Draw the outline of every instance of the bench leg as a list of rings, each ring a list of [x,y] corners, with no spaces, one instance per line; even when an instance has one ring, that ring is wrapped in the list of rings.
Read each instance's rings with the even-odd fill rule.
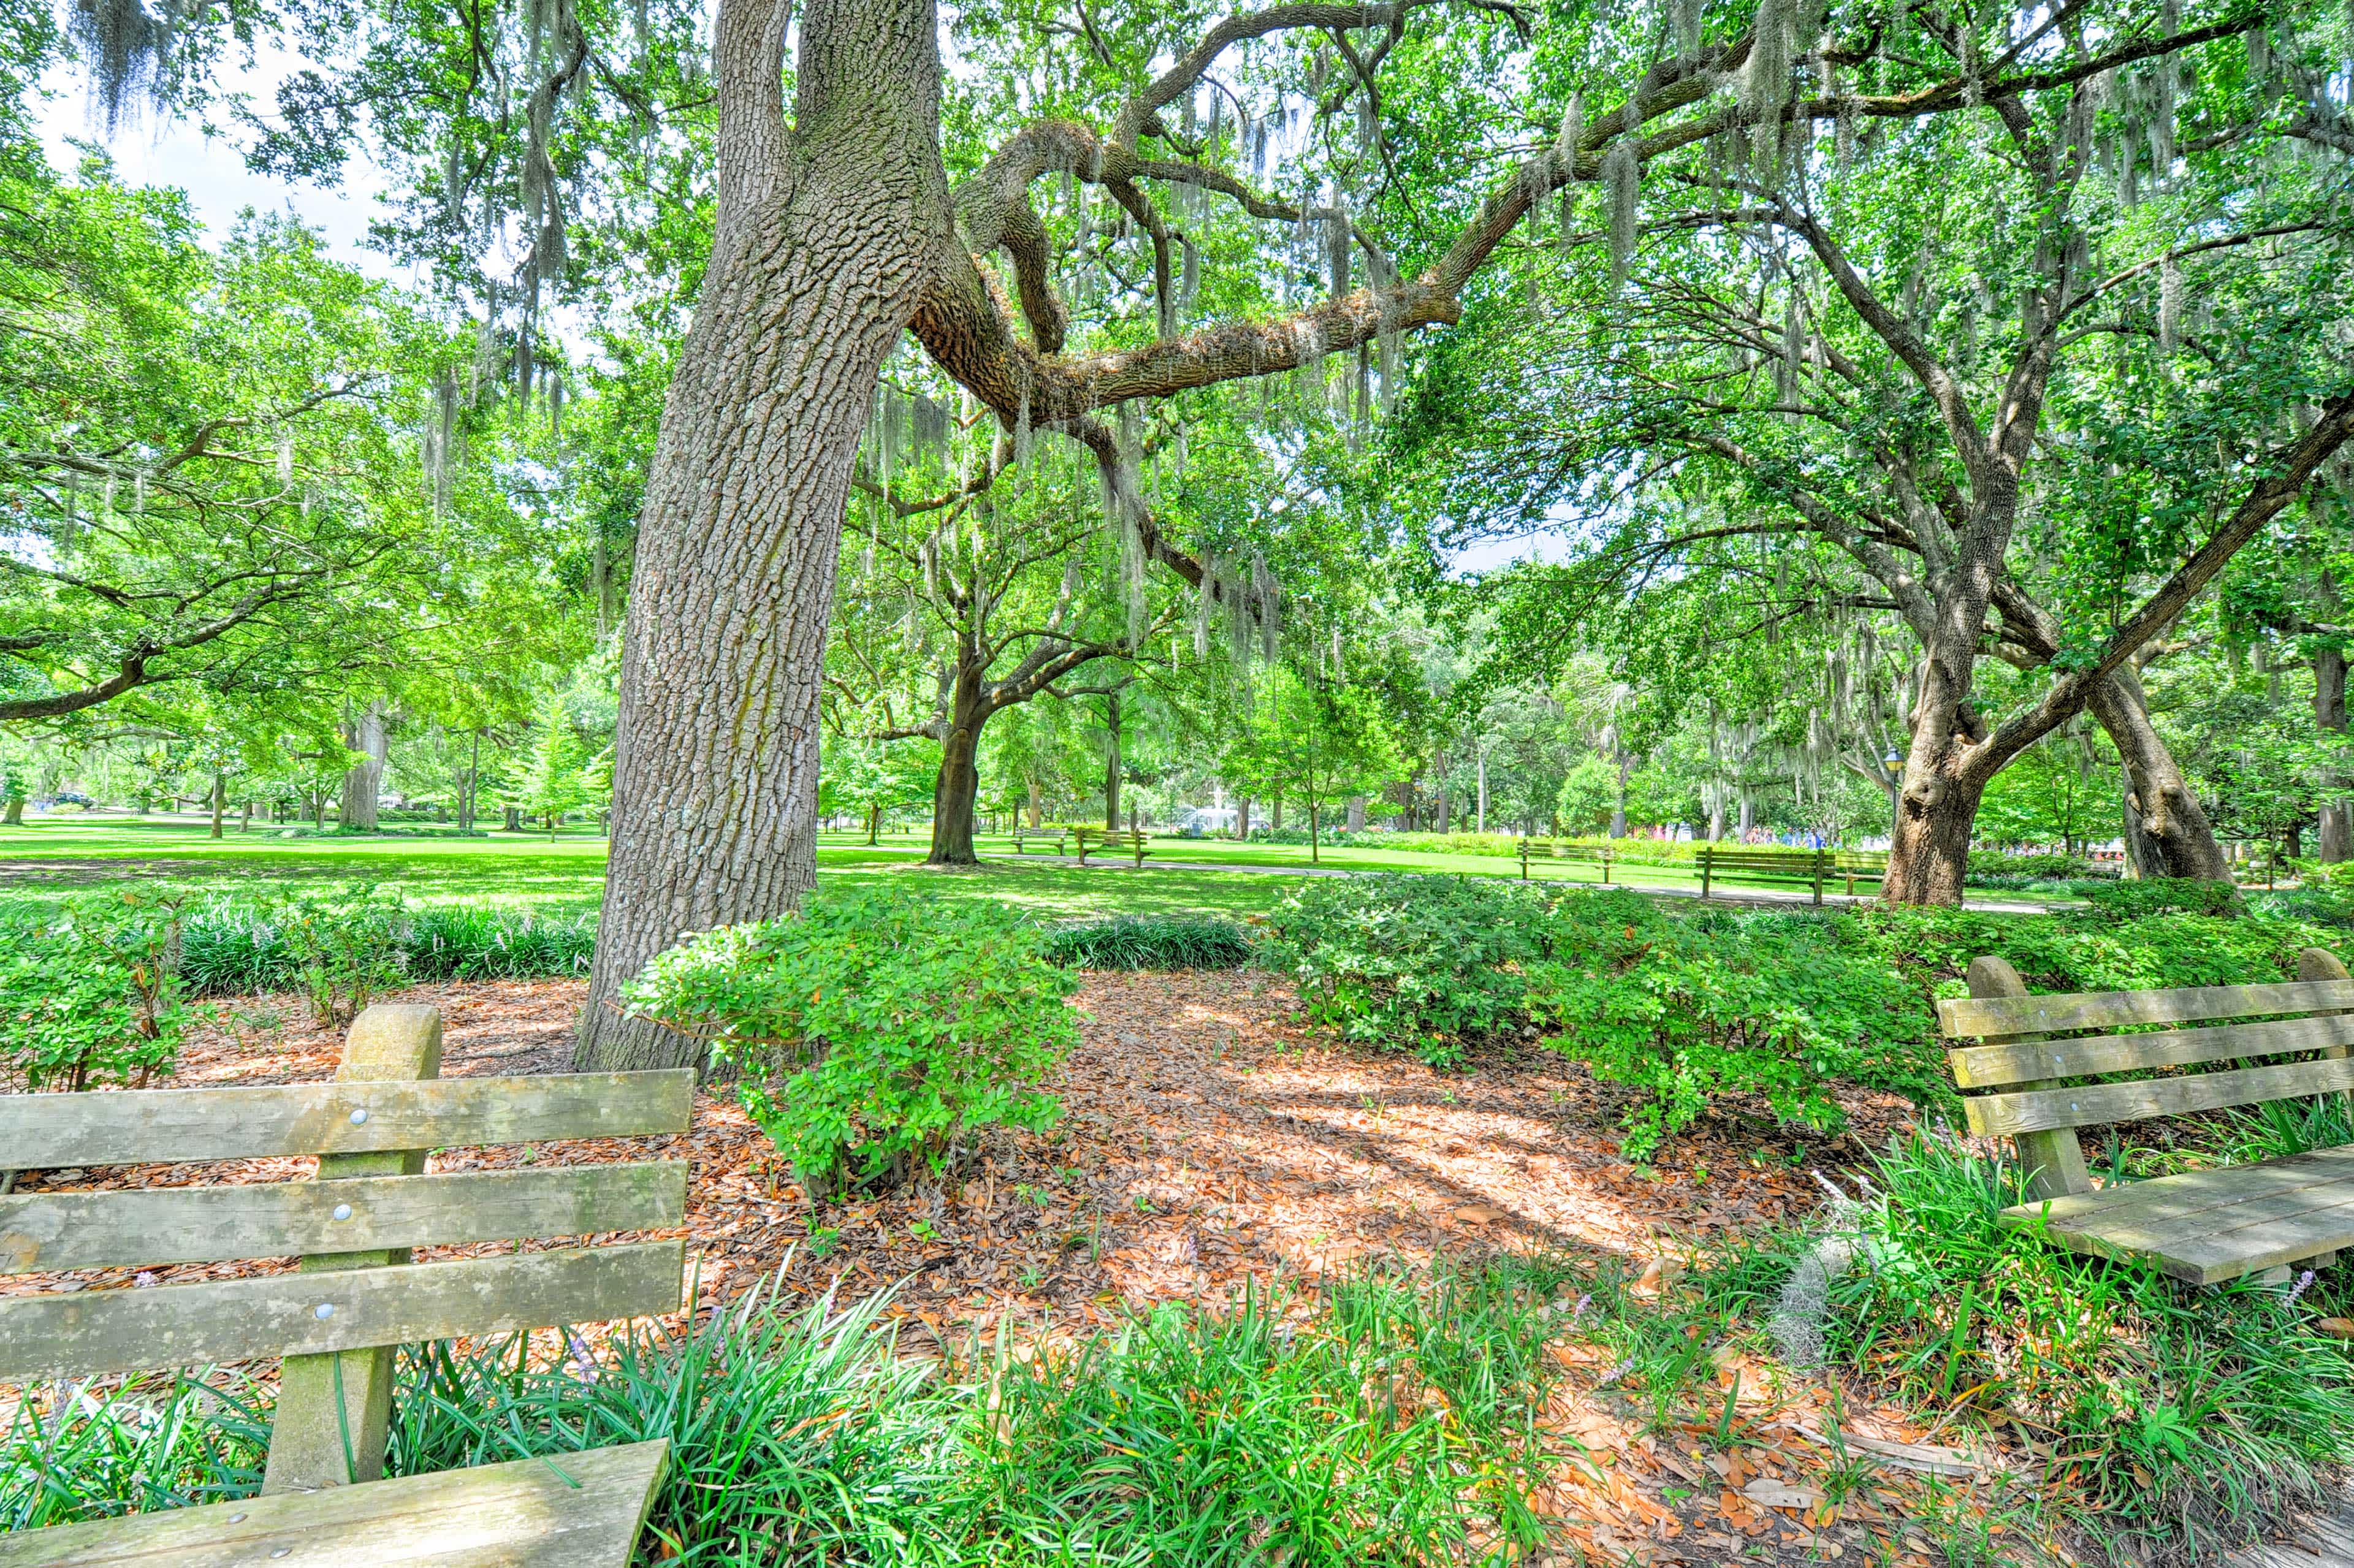
[[[382,1473],[387,1437],[394,1367],[392,1347],[285,1357],[263,1483],[265,1495],[378,1480]],[[376,1005],[366,1010],[350,1028],[337,1075],[339,1082],[408,1082],[438,1077],[441,1054],[441,1020],[435,1007]],[[419,1150],[321,1156],[316,1180],[419,1174],[429,1151]],[[409,1251],[403,1248],[305,1256],[302,1272],[327,1272],[408,1263]]]

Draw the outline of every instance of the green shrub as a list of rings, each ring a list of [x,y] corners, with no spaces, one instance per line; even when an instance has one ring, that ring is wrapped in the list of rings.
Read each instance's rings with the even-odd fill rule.
[[[2169,914],[2190,914],[2222,916],[2236,914],[2243,908],[2242,895],[2232,882],[2181,878],[2147,878],[2087,885],[2080,892],[2092,912],[2114,921],[2136,920]]]
[[[855,888],[813,893],[799,916],[707,932],[658,957],[623,991],[632,1012],[709,1041],[716,1059],[742,1072],[744,1105],[789,1158],[813,1197],[846,1182],[906,1178],[917,1164],[940,1173],[959,1140],[973,1128],[1000,1123],[1037,1129],[1059,1114],[1058,1103],[1035,1088],[1077,1041],[1076,1017],[1065,1001],[1077,982],[1044,958],[1041,930],[996,904],[948,905],[893,889]]]
[[[1553,959],[1532,967],[1529,1005],[1550,1047],[1587,1065],[1598,1078],[1641,1086],[1649,1095],[1624,1120],[1626,1156],[1642,1160],[1722,1095],[1757,1095],[1782,1118],[1832,1131],[1844,1123],[1835,1093],[1844,1086],[1897,1092],[1920,1104],[1949,1096],[1927,1009],[1893,964],[1854,950],[1829,920],[1773,913],[1662,916],[1632,894],[1567,895],[1553,909]]]
[[[1310,1017],[1349,1041],[1385,1047],[1416,1049],[1436,1065],[1456,1061],[1468,1041],[1523,1028],[1526,1022],[1527,965],[1549,953],[1549,890],[1487,877],[1389,874],[1309,880],[1279,904],[1269,918],[1278,962],[1295,977]]]
[[[181,921],[176,901],[133,892],[117,897],[82,897],[44,913],[17,915],[0,932],[6,957],[0,959],[0,1079],[33,1090],[55,1087],[76,1092],[101,1083],[146,1085],[154,1075],[170,1073],[190,1020],[176,971]]]
[[[2075,855],[1974,851],[1969,857],[1966,882],[1972,886],[2020,889],[2037,883],[2115,882],[2120,874],[2117,863]]]
[[[1231,921],[1215,917],[1123,916],[1061,927],[1047,938],[1044,950],[1047,959],[1071,968],[1096,969],[1231,969],[1248,965],[1256,951],[1249,931]]]
[[[406,912],[398,897],[364,886],[292,900],[279,914],[279,929],[292,959],[296,983],[310,1002],[315,1023],[322,1028],[348,1025],[376,992],[399,985],[407,973],[400,933]]]

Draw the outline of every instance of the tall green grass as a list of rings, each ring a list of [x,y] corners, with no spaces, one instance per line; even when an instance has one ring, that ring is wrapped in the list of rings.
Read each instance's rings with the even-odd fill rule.
[[[1234,969],[1249,965],[1256,953],[1255,942],[1247,929],[1231,921],[1209,916],[1123,916],[1111,919],[1064,927],[1049,936],[1045,949],[1048,959],[1076,969],[1134,970],[1150,969]]]
[[[592,959],[597,922],[594,911],[554,915],[496,905],[404,906],[387,925],[381,938],[402,973],[417,980],[536,978],[586,974]],[[300,984],[302,960],[279,916],[267,905],[225,902],[191,912],[181,927],[181,975],[190,995],[234,995],[294,989]]]
[[[685,1335],[635,1334],[595,1347],[578,1340],[558,1365],[528,1364],[518,1342],[460,1357],[442,1345],[403,1353],[388,1459],[393,1474],[422,1473],[660,1437],[672,1443],[671,1467],[650,1512],[639,1561],[697,1564],[908,1565],[912,1568],[1128,1568],[1465,1563],[1541,1538],[1522,1499],[1544,1474],[1532,1414],[1544,1405],[1553,1266],[1508,1260],[1429,1275],[1394,1268],[1328,1283],[1320,1299],[1257,1292],[1214,1307],[1168,1306],[1073,1347],[1022,1346],[1002,1334],[966,1341],[938,1361],[900,1355],[881,1297],[845,1309],[823,1299],[792,1310],[758,1296],[695,1314]],[[258,1404],[202,1408],[176,1395],[154,1417],[129,1400],[58,1424],[24,1414],[5,1440],[7,1524],[24,1528],[255,1491],[268,1414]]]

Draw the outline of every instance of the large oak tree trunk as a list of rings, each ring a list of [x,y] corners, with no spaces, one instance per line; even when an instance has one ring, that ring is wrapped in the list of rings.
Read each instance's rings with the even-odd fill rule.
[[[620,986],[683,933],[785,914],[814,882],[819,688],[839,540],[857,443],[885,356],[912,316],[938,248],[954,243],[938,146],[939,64],[932,0],[810,0],[800,19],[794,115],[787,130],[780,73],[788,9],[779,0],[722,0],[715,27],[718,196],[713,255],[669,396],[648,484],[626,624],[615,768],[611,860],[578,1061],[586,1069],[679,1065],[698,1054],[692,1044],[609,1008]]]
[[[2141,683],[2127,666],[2092,688],[2088,705],[2117,747],[2126,770],[2126,810],[2130,819],[2128,842],[2144,874],[2221,881],[2231,880],[2231,868],[2205,813],[2150,720]]]

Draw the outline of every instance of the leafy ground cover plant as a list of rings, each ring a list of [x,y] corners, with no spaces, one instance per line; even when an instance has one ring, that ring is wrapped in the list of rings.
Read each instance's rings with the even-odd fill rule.
[[[1204,969],[1241,968],[1252,962],[1257,948],[1248,931],[1234,922],[1214,917],[1123,916],[1063,927],[1048,936],[1043,951],[1050,960],[1076,969]]]
[[[1416,1049],[1435,1065],[1458,1061],[1468,1042],[1526,1027],[1527,967],[1551,952],[1547,891],[1486,877],[1386,874],[1310,880],[1281,902],[1269,919],[1277,961],[1295,978],[1310,1017],[1350,1041],[1384,1047]]]
[[[1059,1113],[1058,1102],[1036,1087],[1077,1042],[1077,1019],[1066,1001],[1077,981],[1045,958],[1044,931],[998,904],[948,905],[894,888],[855,888],[815,893],[795,916],[706,932],[654,959],[623,993],[632,1012],[710,1042],[715,1059],[742,1073],[742,1102],[791,1162],[812,1198],[854,1183],[905,1180],[920,1169],[938,1178],[969,1133],[993,1124],[1041,1129]]]
[[[50,1088],[78,1091],[101,1084],[143,1085],[171,1069],[191,1018],[177,974],[181,914],[176,900],[133,893],[77,899],[38,915],[19,916],[0,928],[0,1077],[30,1091]]]

